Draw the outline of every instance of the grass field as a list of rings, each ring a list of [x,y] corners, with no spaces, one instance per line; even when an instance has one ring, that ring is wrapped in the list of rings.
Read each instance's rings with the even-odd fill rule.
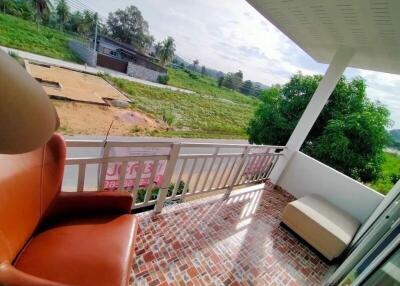
[[[400,179],[400,155],[389,153],[385,153],[384,158],[385,156],[385,161],[382,167],[382,173],[381,178],[369,186],[378,191],[383,194],[385,194],[389,192],[395,183],[396,181]]]
[[[80,62],[79,58],[68,48],[68,41],[71,36],[43,26],[39,26],[39,30],[35,23],[11,16],[3,14],[0,14],[0,44],[7,47],[14,48],[54,58],[76,62]]]
[[[215,80],[205,77],[200,77],[197,79],[192,79],[184,72],[169,69],[169,73],[171,85],[189,89],[196,92],[196,94],[190,94],[151,87],[121,79],[109,78],[117,87],[129,95],[134,102],[134,108],[147,114],[161,121],[169,120],[170,130],[148,135],[177,137],[206,138],[221,138],[246,139],[245,128],[253,113],[258,104],[258,100],[253,98],[247,97],[238,93],[224,89],[219,89],[216,85]]]

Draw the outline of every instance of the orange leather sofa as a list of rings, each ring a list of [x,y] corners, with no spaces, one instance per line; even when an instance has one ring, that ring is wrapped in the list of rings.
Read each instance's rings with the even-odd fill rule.
[[[135,217],[130,212],[132,197],[127,192],[98,192],[60,193],[64,168],[66,147],[62,138],[55,134],[45,146],[32,152],[16,155],[0,155],[0,285],[19,286],[100,286],[127,285],[129,281],[137,224]]]

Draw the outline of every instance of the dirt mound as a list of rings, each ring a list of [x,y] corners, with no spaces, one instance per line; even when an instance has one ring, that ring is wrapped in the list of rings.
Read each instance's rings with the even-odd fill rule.
[[[158,128],[160,124],[158,123],[153,119],[137,111],[125,110],[120,110],[115,113],[116,117],[123,122],[127,124],[142,126],[153,128]]]
[[[59,132],[69,135],[81,134],[84,135],[105,135],[113,121],[113,124],[109,134],[113,135],[131,135],[141,133],[137,131],[163,130],[166,128],[165,124],[159,123],[153,119],[137,111],[127,110],[123,110],[113,107],[108,107],[89,104],[56,100],[52,100],[52,101],[56,108],[60,118],[61,125]]]

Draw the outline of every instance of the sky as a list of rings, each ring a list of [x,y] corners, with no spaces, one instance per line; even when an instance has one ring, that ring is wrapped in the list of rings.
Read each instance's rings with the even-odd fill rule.
[[[176,53],[189,62],[198,59],[201,65],[226,72],[243,71],[245,79],[262,82],[267,85],[277,84],[285,84],[294,73],[300,71],[304,74],[322,74],[327,70],[327,65],[316,62],[260,14],[244,0],[112,0],[85,0],[85,4],[105,17],[112,11],[130,5],[134,5],[139,8],[150,27],[150,33],[159,41],[171,35],[175,40],[177,49]],[[400,75],[347,68],[344,74],[350,78],[361,75],[367,81],[367,94],[370,99],[381,102],[390,110],[394,128],[400,129]]]

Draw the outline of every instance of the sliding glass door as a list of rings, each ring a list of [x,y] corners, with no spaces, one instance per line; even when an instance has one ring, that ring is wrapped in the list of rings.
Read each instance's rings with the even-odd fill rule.
[[[354,241],[348,250],[347,257],[331,276],[327,280],[326,285],[339,285],[343,286],[352,285],[359,285],[382,267],[382,263],[393,255],[392,251],[399,246],[400,236],[400,181],[399,181],[376,210],[362,227],[356,236]],[[386,266],[385,270],[392,266],[390,266]]]

